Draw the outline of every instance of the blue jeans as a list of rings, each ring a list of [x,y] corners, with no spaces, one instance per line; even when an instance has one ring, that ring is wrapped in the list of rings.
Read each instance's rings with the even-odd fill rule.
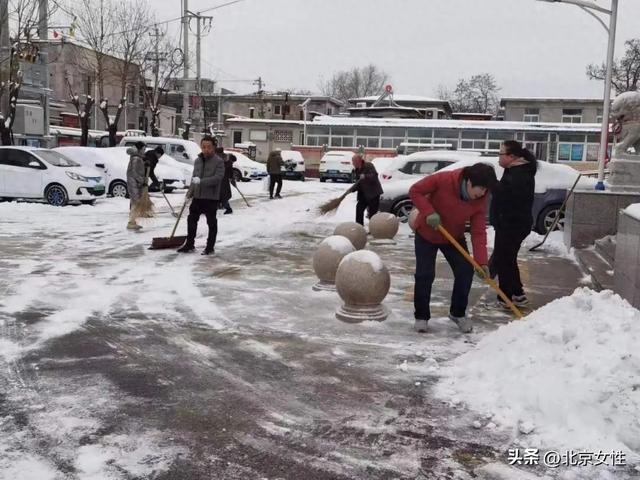
[[[415,319],[424,320],[429,320],[431,316],[430,307],[431,290],[435,277],[436,256],[439,250],[443,253],[454,274],[454,283],[451,301],[450,314],[456,317],[461,317],[465,316],[474,273],[473,267],[452,244],[434,244],[422,238],[417,232],[415,238],[415,246],[416,266],[414,296]],[[468,251],[465,239],[459,239],[459,243]]]

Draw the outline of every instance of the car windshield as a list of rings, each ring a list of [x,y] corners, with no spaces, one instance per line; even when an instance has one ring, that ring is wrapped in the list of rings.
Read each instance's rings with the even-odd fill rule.
[[[42,159],[48,163],[54,166],[61,167],[79,167],[80,164],[63,155],[58,152],[53,151],[49,150],[35,150],[34,152]]]

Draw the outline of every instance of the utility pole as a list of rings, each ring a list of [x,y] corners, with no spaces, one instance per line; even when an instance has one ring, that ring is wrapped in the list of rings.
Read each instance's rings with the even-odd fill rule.
[[[261,76],[259,76],[253,83],[253,85],[257,85],[258,87],[258,94],[260,102],[260,118],[265,118],[264,101],[264,96],[263,87],[264,85]]]
[[[188,15],[188,24],[192,18],[196,20],[196,81],[195,88],[196,97],[198,100],[198,116],[196,124],[197,131],[201,131],[203,118],[202,101],[201,95],[202,91],[201,84],[201,46],[203,34],[203,26],[205,30],[204,35],[210,33],[213,17],[200,15],[200,12],[194,13],[187,10],[185,15]]]
[[[150,37],[154,37],[154,57],[152,61],[154,62],[154,67],[153,71],[154,75],[154,81],[152,89],[151,102],[150,108],[152,117],[151,120],[151,135],[156,137],[158,128],[157,122],[158,118],[157,113],[159,106],[159,72],[161,58],[163,60],[165,59],[160,57],[159,46],[159,42],[161,35],[157,24],[154,25],[154,33],[150,33]],[[148,94],[146,98],[149,98]],[[145,84],[144,88],[146,88]]]
[[[188,0],[183,0],[183,15],[182,19],[183,23],[183,69],[183,98],[182,123],[184,124],[189,121],[190,117],[189,110],[189,92],[187,91],[187,87],[189,75],[189,26],[190,18],[188,8]]]
[[[48,0],[39,0],[39,21],[38,28],[40,43],[40,57],[43,67],[43,84],[44,90],[42,96],[44,130],[45,141],[48,142],[48,139],[50,132],[49,126],[50,122],[50,92],[47,49],[48,43]]]

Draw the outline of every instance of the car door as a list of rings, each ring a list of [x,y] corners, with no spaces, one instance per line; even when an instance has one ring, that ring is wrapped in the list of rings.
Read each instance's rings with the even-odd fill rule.
[[[14,149],[7,149],[7,153],[11,170],[11,185],[8,187],[14,196],[29,198],[41,198],[43,195],[43,173],[46,169],[44,163],[28,152],[24,150]]]
[[[6,183],[6,178],[9,174],[8,163],[8,158],[6,154],[6,149],[0,149],[0,197],[6,196],[10,196]]]

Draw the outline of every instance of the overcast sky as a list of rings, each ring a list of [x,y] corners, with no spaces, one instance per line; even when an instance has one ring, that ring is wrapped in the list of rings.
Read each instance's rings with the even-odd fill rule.
[[[203,42],[203,76],[219,80],[222,86],[241,93],[256,90],[249,82],[234,81],[262,77],[268,90],[299,88],[317,91],[320,77],[329,77],[335,71],[373,63],[388,72],[396,94],[434,96],[439,85],[454,86],[458,78],[484,72],[493,73],[502,89],[501,96],[602,97],[602,83],[586,79],[585,68],[589,62],[603,62],[606,54],[607,36],[603,28],[592,18],[575,6],[528,0],[245,0],[240,3],[210,12],[214,16],[213,29]],[[622,55],[625,40],[640,36],[640,0],[620,0],[616,56]],[[180,0],[152,0],[159,20],[180,16]],[[198,12],[229,0],[189,0],[189,9]],[[609,0],[594,0],[600,5],[609,7]],[[195,36],[190,43],[195,50]]]

